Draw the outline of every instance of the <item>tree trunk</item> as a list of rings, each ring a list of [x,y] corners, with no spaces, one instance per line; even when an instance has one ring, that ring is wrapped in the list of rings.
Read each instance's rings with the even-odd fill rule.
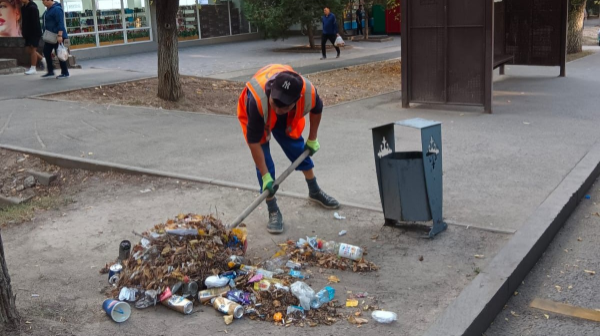
[[[309,23],[305,25],[309,41],[309,44],[311,49],[315,49],[314,34],[314,29],[313,25]]]
[[[570,54],[582,52],[583,30],[584,12],[583,12],[585,5],[585,1],[579,0],[571,0],[570,3],[568,18],[567,45],[567,53]]]
[[[18,325],[20,317],[16,309],[15,301],[15,297],[12,292],[11,282],[6,263],[1,234],[1,228],[0,230],[0,332],[5,329],[15,329]]]
[[[179,68],[178,49],[177,28],[176,19],[179,6],[179,0],[156,0],[158,47],[158,97],[165,100],[172,101],[177,101],[183,97],[183,93],[180,81]]]

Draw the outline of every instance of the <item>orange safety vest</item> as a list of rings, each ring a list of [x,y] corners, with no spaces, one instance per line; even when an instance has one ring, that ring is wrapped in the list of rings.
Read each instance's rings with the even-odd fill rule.
[[[273,64],[264,67],[257,72],[254,76],[246,85],[238,101],[237,114],[245,138],[247,139],[247,132],[248,116],[246,106],[248,93],[252,94],[256,102],[259,113],[263,116],[265,123],[265,131],[260,143],[263,144],[270,140],[271,130],[275,127],[277,119],[277,115],[272,107],[269,106],[269,101],[265,91],[266,84],[271,77],[280,72],[288,71],[296,73],[289,65]],[[305,115],[309,113],[316,105],[316,90],[310,81],[301,76],[303,80],[303,86],[300,99],[296,103],[296,108],[288,113],[286,133],[290,138],[297,139],[301,136],[305,126]]]

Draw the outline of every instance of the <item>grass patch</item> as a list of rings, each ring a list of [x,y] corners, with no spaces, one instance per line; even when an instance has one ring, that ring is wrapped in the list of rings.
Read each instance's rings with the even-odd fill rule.
[[[0,208],[0,225],[4,226],[8,224],[13,224],[25,222],[32,220],[37,210],[55,210],[62,206],[65,206],[69,204],[74,203],[74,199],[70,197],[54,196],[45,196],[43,197],[39,197],[22,204]]]

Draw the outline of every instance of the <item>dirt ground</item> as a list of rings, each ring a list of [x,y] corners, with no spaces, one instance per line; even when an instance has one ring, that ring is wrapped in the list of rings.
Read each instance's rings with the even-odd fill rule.
[[[141,106],[195,112],[203,112],[232,115],[236,115],[237,101],[245,83],[205,78],[182,76],[182,84],[186,97],[177,103],[163,101],[156,96],[158,82],[156,78],[111,85],[102,86],[46,96],[47,98],[104,104]],[[326,106],[399,90],[401,85],[400,60],[389,61],[351,67],[309,75],[307,76],[315,85]]]
[[[275,236],[265,233],[266,211],[263,205],[245,220],[249,230],[247,258],[252,260],[268,258],[277,250],[276,243],[297,239],[308,235],[363,246],[367,251],[367,257],[381,268],[378,272],[362,274],[347,271],[311,269],[312,278],[305,281],[315,289],[326,285],[329,275],[336,275],[341,281],[332,285],[336,290],[335,299],[343,303],[351,292],[368,292],[370,296],[361,305],[376,303],[380,308],[396,312],[399,320],[391,325],[378,324],[367,313],[362,316],[370,321],[360,328],[342,319],[332,326],[318,326],[312,330],[296,327],[282,328],[266,322],[241,319],[228,326],[224,325],[222,315],[209,306],[197,306],[191,316],[185,316],[161,306],[144,310],[134,310],[130,319],[122,324],[113,323],[100,308],[107,285],[107,275],[99,274],[99,269],[117,256],[119,242],[124,239],[137,242],[132,230],[141,232],[179,213],[213,213],[228,223],[258,195],[254,192],[148,177],[92,173],[73,196],[73,202],[55,209],[36,213],[35,220],[19,224],[11,224],[3,229],[4,246],[18,307],[23,317],[22,335],[97,335],[118,334],[135,336],[188,334],[213,335],[224,333],[238,335],[255,333],[258,327],[263,334],[303,335],[310,333],[329,335],[377,335],[388,334],[412,336],[421,334],[476,275],[484,269],[488,262],[509,237],[479,230],[451,227],[434,240],[422,239],[424,232],[417,229],[382,227],[382,213],[346,208],[336,210],[347,219],[334,220],[333,211],[321,209],[304,200],[278,197],[286,225],[283,235]],[[356,309],[342,308],[343,314],[352,315]],[[337,236],[342,229],[348,231],[344,237]],[[475,254],[484,255],[483,259],[475,258]],[[290,179],[304,177],[293,174]]]
[[[36,210],[47,210],[70,202],[70,195],[78,192],[82,184],[91,175],[88,171],[76,170],[64,170],[59,167],[48,164],[44,161],[26,154],[0,149],[0,195],[13,198],[30,199],[28,203],[9,208],[0,206],[0,227],[4,227],[9,224],[15,224],[30,220],[34,217]],[[44,186],[36,180],[34,185],[30,186],[25,183],[25,179],[30,176],[28,170],[57,174],[57,179],[48,186]]]
[[[588,27],[584,27],[583,36],[583,45],[590,46],[598,46],[598,39],[597,37],[599,29],[600,31],[600,26],[586,26]]]

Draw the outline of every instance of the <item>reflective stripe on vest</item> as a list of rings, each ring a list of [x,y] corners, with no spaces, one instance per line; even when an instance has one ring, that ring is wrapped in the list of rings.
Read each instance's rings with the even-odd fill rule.
[[[268,117],[269,113],[268,108],[269,104],[268,103],[268,99],[265,92],[261,86],[260,85],[256,78],[252,78],[248,83],[253,94],[255,94],[255,101],[257,97],[259,101],[260,100],[263,116],[265,124],[266,125],[268,125]]]
[[[312,103],[313,97],[312,93],[313,87],[311,82],[305,78],[303,77],[305,84],[304,108],[303,115],[305,116],[309,113],[312,108]]]

